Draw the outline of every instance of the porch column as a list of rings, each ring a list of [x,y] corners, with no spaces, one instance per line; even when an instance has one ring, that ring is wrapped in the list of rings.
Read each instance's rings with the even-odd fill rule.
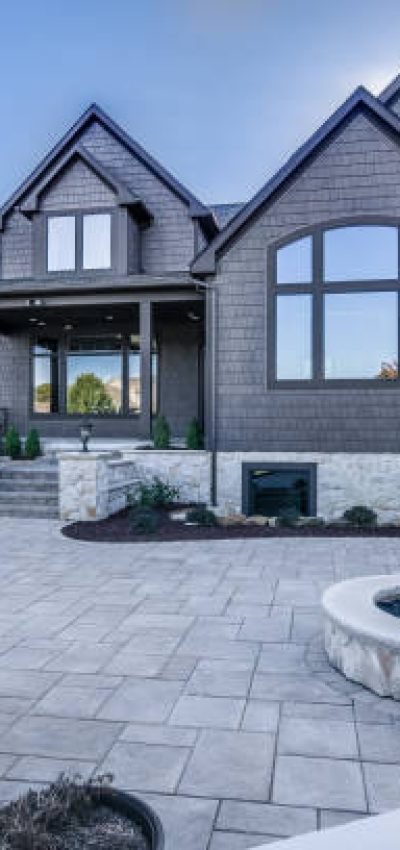
[[[152,309],[151,301],[142,301],[140,304],[140,341],[141,363],[141,419],[145,436],[151,436],[151,383],[152,379],[151,372]]]

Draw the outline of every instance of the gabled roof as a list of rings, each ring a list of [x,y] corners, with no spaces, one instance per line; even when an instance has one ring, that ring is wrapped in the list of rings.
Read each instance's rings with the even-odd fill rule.
[[[211,204],[210,207],[211,210],[214,214],[219,225],[221,229],[226,226],[231,219],[235,216],[244,205],[244,202],[239,203],[233,203]]]
[[[75,160],[79,160],[83,162],[115,192],[117,205],[131,207],[137,218],[143,223],[150,223],[152,216],[143,201],[115,176],[111,170],[105,167],[81,145],[75,144],[64,156],[58,159],[54,167],[47,170],[43,178],[36,183],[34,189],[20,206],[20,211],[28,217],[38,210],[40,197],[51,184],[63,171],[69,165]]]
[[[400,73],[391,81],[391,83],[385,87],[379,96],[379,100],[386,105],[390,104],[390,103],[400,92]]]
[[[99,123],[139,160],[178,197],[188,206],[191,217],[204,223],[213,234],[218,232],[218,227],[212,212],[151,156],[116,123],[96,104],[92,104],[84,113],[13,194],[0,210],[0,221],[17,203],[18,205],[43,177],[48,169],[77,141],[83,130],[95,120]]]
[[[200,276],[215,273],[217,259],[224,251],[231,242],[256,214],[268,204],[284,186],[286,182],[292,179],[299,171],[346,121],[358,110],[366,111],[398,136],[400,132],[400,119],[381,102],[363,87],[359,87],[295,153],[287,162],[238,213],[228,223],[224,228],[214,239],[194,260],[191,267],[192,274]]]

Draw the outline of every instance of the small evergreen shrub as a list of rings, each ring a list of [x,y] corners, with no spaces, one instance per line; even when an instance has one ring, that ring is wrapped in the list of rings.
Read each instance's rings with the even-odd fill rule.
[[[375,511],[363,505],[358,505],[346,510],[343,514],[343,519],[350,524],[356,527],[362,528],[363,527],[373,527],[377,525],[377,515]]]
[[[141,484],[139,494],[137,501],[141,506],[146,506],[156,508],[163,508],[177,501],[179,497],[179,488],[163,482],[156,476],[151,484]]]
[[[212,511],[208,509],[204,506],[197,506],[187,511],[186,516],[186,522],[193,523],[203,526],[208,527],[212,527],[217,525],[217,519],[215,515]]]
[[[187,428],[186,435],[186,445],[187,449],[194,450],[199,450],[203,448],[204,442],[202,430],[200,424],[197,419],[194,418],[189,424]]]
[[[168,449],[170,446],[170,427],[168,422],[165,416],[161,415],[156,418],[154,423],[153,434],[153,441],[155,449]]]
[[[131,528],[136,533],[146,535],[155,533],[159,524],[159,517],[156,510],[152,507],[139,505],[135,507],[131,508],[129,516]]]
[[[31,429],[28,433],[25,443],[25,455],[27,459],[33,460],[41,455],[41,449],[39,437],[38,433],[36,429]]]
[[[4,445],[5,449],[5,454],[12,459],[17,459],[21,457],[22,449],[21,442],[19,434],[17,430],[13,425],[7,431],[5,437]]]

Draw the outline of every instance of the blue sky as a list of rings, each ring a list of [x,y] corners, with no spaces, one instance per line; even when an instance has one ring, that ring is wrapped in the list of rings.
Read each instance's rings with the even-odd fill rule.
[[[96,101],[154,155],[205,202],[246,200],[361,81],[377,93],[400,69],[400,4],[395,0],[171,0],[18,0],[2,4],[0,39],[0,202],[4,200],[91,101]]]

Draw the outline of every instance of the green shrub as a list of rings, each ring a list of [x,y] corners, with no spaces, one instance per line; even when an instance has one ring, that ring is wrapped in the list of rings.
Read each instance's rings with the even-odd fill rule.
[[[5,444],[5,454],[9,456],[13,460],[21,457],[22,449],[21,442],[19,434],[17,430],[13,425],[6,431],[4,446]]]
[[[140,488],[139,495],[136,501],[138,505],[156,508],[163,508],[177,501],[179,497],[179,488],[163,482],[156,476],[151,484],[147,484],[141,483]]]
[[[159,524],[159,517],[156,510],[149,506],[142,505],[131,508],[129,516],[130,524],[133,531],[138,534],[152,534],[156,532]]]
[[[281,516],[277,517],[277,526],[284,528],[295,528],[299,526],[299,515],[295,513],[292,514],[288,512],[284,512]]]
[[[186,516],[186,522],[193,523],[203,526],[210,527],[217,525],[217,519],[215,515],[212,511],[208,509],[204,506],[197,506],[187,511]]]
[[[170,427],[168,422],[165,416],[161,415],[156,418],[154,423],[153,432],[153,438],[154,448],[159,449],[168,449],[170,446]]]
[[[25,443],[25,455],[27,459],[33,460],[41,455],[41,449],[39,437],[38,433],[36,429],[31,429],[28,433]]]
[[[186,445],[187,449],[194,450],[198,450],[203,448],[204,442],[202,430],[200,424],[197,419],[194,418],[189,424],[186,431]]]
[[[377,523],[377,514],[371,509],[362,505],[358,505],[346,510],[343,514],[343,519],[350,524],[357,527],[374,527]]]

